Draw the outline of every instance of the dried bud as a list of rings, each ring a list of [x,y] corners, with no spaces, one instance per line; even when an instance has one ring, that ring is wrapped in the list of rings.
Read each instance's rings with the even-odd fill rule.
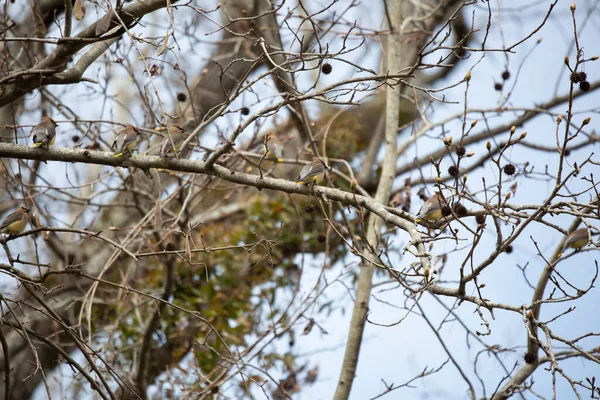
[[[351,182],[351,186],[352,190],[355,190],[357,186],[357,183],[355,179],[352,179]]]
[[[332,71],[332,65],[329,63],[324,63],[321,68],[321,71],[326,75],[330,74]]]
[[[594,56],[589,60],[594,61],[598,60],[599,56]]]
[[[584,126],[590,123],[590,117],[585,118],[582,122],[582,126]]]
[[[448,143],[451,145],[453,141],[453,137],[451,136],[449,136],[448,139]]]
[[[503,87],[502,83],[496,82],[494,85],[494,89],[497,91],[501,91],[503,88]]]
[[[467,176],[465,173],[463,176],[463,182],[464,184],[467,180]]]
[[[514,134],[516,130],[516,126],[512,126],[510,130],[510,133],[511,135]]]
[[[483,225],[485,223],[486,217],[484,214],[481,214],[476,216],[476,221],[479,225]]]
[[[469,82],[471,78],[471,71],[468,71],[464,78],[466,82]]]
[[[249,115],[250,113],[250,109],[247,107],[242,107],[240,111],[242,115]]]
[[[527,132],[523,132],[520,136],[520,140],[522,140],[526,138],[527,134]]]
[[[471,124],[471,128],[473,128],[477,125],[478,121],[479,120],[474,120]]]
[[[466,157],[471,157],[476,153],[473,152],[471,152],[467,154]]]
[[[458,146],[455,150],[457,156],[462,157],[466,154],[466,148],[463,146]]]
[[[510,72],[507,70],[505,70],[502,74],[501,76],[503,80],[508,80],[510,77]]]
[[[574,2],[570,4],[570,8],[571,12],[575,12],[576,8],[576,4]]]
[[[557,119],[556,120],[559,125],[561,123],[563,118],[562,115],[558,115]]]
[[[512,164],[508,164],[503,167],[503,170],[505,174],[510,176],[514,174],[516,171],[516,167]]]
[[[489,152],[491,149],[491,142],[489,141],[488,140],[486,144],[486,148]]]
[[[459,169],[454,165],[453,165],[448,168],[448,174],[453,177],[454,177],[458,176],[459,172]]]
[[[436,176],[435,179],[436,183],[438,183],[438,184],[442,182],[442,179],[438,176]]]
[[[505,251],[507,254],[511,254],[513,252],[513,248],[512,245],[508,245],[505,249]]]
[[[433,157],[434,156],[430,156],[430,160],[429,158],[430,163],[433,163],[431,164],[435,163],[435,161]]]
[[[507,192],[505,196],[505,199],[508,200],[511,198],[512,194],[511,192]]]
[[[449,146],[449,144],[448,139],[444,137],[443,139],[442,139],[445,146]]]
[[[566,56],[564,58],[564,64],[568,66],[569,66],[569,58],[570,57]]]

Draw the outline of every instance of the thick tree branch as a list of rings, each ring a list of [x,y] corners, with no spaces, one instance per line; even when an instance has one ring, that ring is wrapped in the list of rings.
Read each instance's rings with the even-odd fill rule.
[[[361,264],[358,278],[353,310],[342,368],[333,400],[345,400],[349,398],[357,367],[367,315],[372,286],[372,280],[374,269],[373,263],[378,259],[379,245],[379,234],[384,221],[372,214],[369,218],[367,228],[367,237],[368,255],[370,259]],[[374,200],[381,203],[388,202],[394,180],[397,155],[397,132],[399,124],[399,117],[400,97],[402,89],[400,85],[387,87],[386,98],[385,131],[385,154],[382,166],[382,171]],[[387,69],[393,73],[402,69],[403,65],[413,61],[409,55],[408,59],[402,59],[403,48],[402,44],[401,25],[405,18],[402,0],[391,0],[391,16],[390,23],[396,24],[389,27],[390,33],[388,37],[387,56]],[[418,247],[419,253],[425,253],[424,247],[421,243]]]

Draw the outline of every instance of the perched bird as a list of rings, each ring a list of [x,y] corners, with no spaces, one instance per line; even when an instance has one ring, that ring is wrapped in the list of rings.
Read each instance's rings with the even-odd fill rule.
[[[126,153],[131,154],[135,147],[138,141],[138,136],[140,132],[136,128],[130,124],[128,124],[125,129],[124,129],[117,134],[113,143],[111,147],[115,150],[115,158],[120,157]]]
[[[25,207],[21,207],[14,212],[10,214],[4,219],[0,225],[0,233],[5,233],[10,235],[14,235],[22,232],[27,224],[28,219],[29,209]]]
[[[563,246],[561,251],[558,255],[559,259],[567,248],[580,249],[587,245],[590,240],[590,236],[589,232],[587,228],[582,228],[577,230],[576,230],[571,233],[565,238]]]
[[[53,119],[47,116],[43,116],[42,121],[38,124],[32,129],[33,139],[33,147],[48,147],[54,144],[56,137],[56,131],[55,129],[57,125]]]
[[[162,158],[172,157],[178,155],[181,151],[180,147],[187,138],[188,136],[184,134],[185,130],[177,125],[173,125],[169,130],[169,133],[165,137],[162,143],[159,157]]]
[[[314,156],[312,163],[305,165],[302,169],[296,181],[297,184],[318,184],[323,179],[325,170],[329,168],[322,160]]]
[[[446,204],[440,193],[436,193],[424,202],[414,222],[418,223],[425,218],[428,222],[432,222],[442,217],[442,207]]]

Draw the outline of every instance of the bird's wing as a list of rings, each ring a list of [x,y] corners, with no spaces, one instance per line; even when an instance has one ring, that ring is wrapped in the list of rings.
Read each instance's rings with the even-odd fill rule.
[[[303,167],[297,179],[299,181],[303,180],[307,178],[311,175],[313,171],[313,167],[312,164],[308,164]]]
[[[33,129],[34,136],[34,143],[38,143],[43,141],[49,138],[50,134],[49,129],[43,126],[38,126]]]
[[[13,223],[18,221],[22,219],[23,215],[21,213],[17,212],[13,212],[13,213],[9,215],[4,219],[0,225],[0,230],[4,229]]]
[[[116,151],[120,146],[119,147],[119,143],[120,137],[123,135],[118,134],[114,139],[113,143],[111,147],[112,148]]]

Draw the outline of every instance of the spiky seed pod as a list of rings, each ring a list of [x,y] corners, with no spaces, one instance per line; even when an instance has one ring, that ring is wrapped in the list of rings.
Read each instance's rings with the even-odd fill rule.
[[[314,211],[315,207],[314,205],[310,204],[308,205],[306,205],[304,209],[305,212],[310,214],[311,213]]]
[[[510,176],[514,174],[516,171],[516,169],[514,165],[512,164],[508,164],[503,167],[503,170],[505,174]]]
[[[530,352],[526,353],[525,352],[524,359],[527,364],[531,364],[535,362],[536,356],[532,353],[528,353]]]
[[[453,177],[456,177],[459,173],[459,169],[454,165],[453,165],[448,168],[448,174]]]
[[[581,91],[586,92],[590,90],[591,86],[589,82],[587,81],[583,81],[579,83],[580,90],[583,90]]]
[[[441,209],[442,215],[444,216],[448,216],[452,214],[451,210],[449,206],[443,206]]]
[[[453,206],[455,214],[459,217],[465,217],[468,213],[467,209],[462,204],[458,203],[457,203]]]

